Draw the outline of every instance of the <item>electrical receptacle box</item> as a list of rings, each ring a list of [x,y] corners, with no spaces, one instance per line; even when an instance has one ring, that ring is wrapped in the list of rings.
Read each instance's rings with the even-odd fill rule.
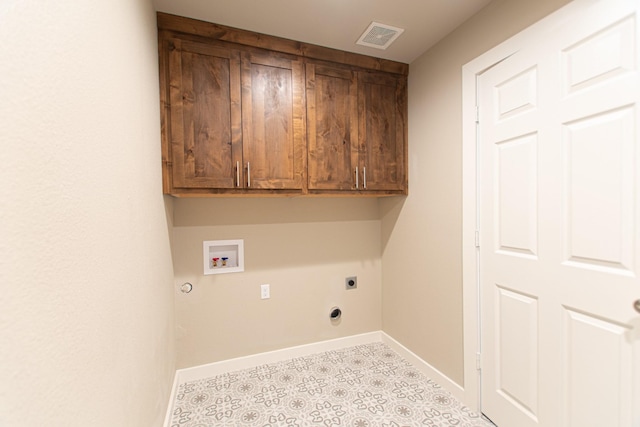
[[[357,276],[351,276],[345,278],[345,288],[348,290],[357,288]]]

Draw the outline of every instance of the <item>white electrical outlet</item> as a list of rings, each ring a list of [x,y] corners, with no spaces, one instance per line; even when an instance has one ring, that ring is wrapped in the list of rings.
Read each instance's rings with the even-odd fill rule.
[[[262,284],[261,287],[261,299],[269,299],[270,297],[270,285],[268,284]]]

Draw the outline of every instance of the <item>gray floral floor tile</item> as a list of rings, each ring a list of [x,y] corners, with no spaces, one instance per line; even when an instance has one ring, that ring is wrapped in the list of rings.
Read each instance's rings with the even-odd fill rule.
[[[171,427],[246,426],[270,427],[281,426],[411,427],[415,426],[450,427],[488,427],[493,426],[463,405],[450,394],[424,375],[384,344],[372,343],[284,361],[179,384],[171,419]]]

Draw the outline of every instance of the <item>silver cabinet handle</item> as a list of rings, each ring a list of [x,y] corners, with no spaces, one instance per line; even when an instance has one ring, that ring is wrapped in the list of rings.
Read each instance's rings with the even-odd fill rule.
[[[357,190],[359,187],[359,178],[358,167],[356,167],[355,170],[355,179],[356,184],[355,186]]]
[[[365,189],[367,188],[366,173],[366,167],[363,167],[363,188]]]
[[[250,162],[247,162],[247,187],[249,187],[251,186],[250,175]]]
[[[639,313],[640,313],[640,299],[639,299],[635,301],[633,305],[635,310]]]
[[[240,187],[240,165],[239,161],[237,161],[236,166],[236,187]]]

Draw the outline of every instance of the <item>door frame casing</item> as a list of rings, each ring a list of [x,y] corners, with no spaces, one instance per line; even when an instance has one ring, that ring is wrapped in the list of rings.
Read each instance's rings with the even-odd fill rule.
[[[477,126],[478,109],[478,78],[487,70],[535,42],[538,35],[560,25],[566,25],[576,13],[600,0],[574,0],[521,32],[462,66],[462,237],[463,322],[463,360],[464,384],[463,391],[465,404],[477,412],[481,412],[481,373],[479,369],[481,353],[480,318],[480,265],[479,260],[480,248],[476,247],[477,231],[480,232],[479,217],[479,158]]]

